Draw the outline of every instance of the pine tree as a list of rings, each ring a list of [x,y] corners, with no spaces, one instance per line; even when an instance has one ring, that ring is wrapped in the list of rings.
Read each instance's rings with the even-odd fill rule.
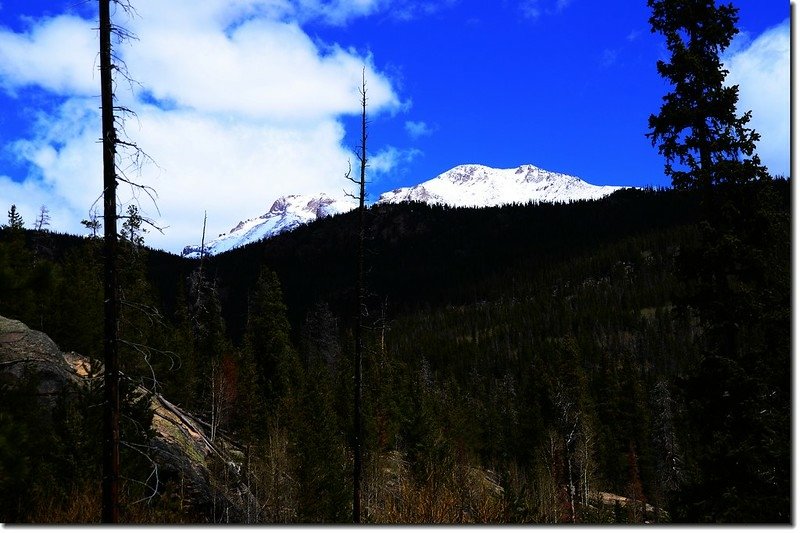
[[[7,227],[13,230],[20,230],[24,228],[24,222],[21,216],[18,212],[15,204],[12,204],[8,213],[8,222]]]
[[[288,394],[298,380],[300,369],[299,361],[290,341],[290,325],[288,321],[280,283],[275,272],[263,267],[255,287],[249,298],[247,327],[245,337],[246,343],[254,358],[257,374],[257,379],[263,398],[269,401],[274,401]]]
[[[103,195],[104,321],[104,363],[105,409],[103,436],[104,441],[102,495],[102,522],[117,523],[119,519],[120,451],[120,408],[119,343],[120,295],[118,274],[119,264],[119,236],[117,232],[117,184],[123,182],[154,199],[152,189],[132,181],[118,161],[121,157],[131,157],[131,169],[140,169],[142,162],[150,158],[135,143],[125,137],[124,116],[136,115],[133,111],[117,102],[115,94],[115,72],[121,72],[124,78],[131,81],[124,62],[114,51],[112,36],[119,42],[134,37],[128,31],[112,22],[111,5],[131,16],[135,10],[129,0],[99,0],[99,55],[103,176]]]
[[[702,189],[708,194],[713,186],[728,183],[743,183],[768,177],[755,152],[755,144],[760,138],[757,132],[747,127],[752,112],[737,116],[738,86],[724,86],[728,72],[723,66],[720,56],[737,33],[737,9],[731,5],[717,6],[713,0],[647,0],[652,12],[650,20],[652,31],[663,34],[671,57],[669,62],[658,60],[657,67],[658,73],[674,86],[674,90],[663,97],[663,103],[659,115],[650,115],[648,136],[666,160],[664,171],[678,189]]]
[[[144,247],[144,236],[148,231],[143,227],[144,219],[140,213],[136,205],[132,204],[127,207],[127,214],[122,225],[121,238],[129,243],[135,250]]]
[[[690,293],[684,302],[697,313],[703,329],[700,360],[684,384],[683,393],[689,415],[694,474],[678,492],[679,520],[725,522],[780,522],[789,521],[789,399],[789,330],[788,277],[789,257],[788,220],[754,148],[760,136],[747,126],[752,113],[737,115],[738,87],[723,85],[727,74],[719,57],[737,33],[737,8],[705,0],[650,0],[652,31],[665,35],[671,62],[658,61],[657,69],[675,88],[666,95],[659,115],[650,116],[651,139],[666,160],[665,170],[677,189],[701,190],[704,210],[699,246],[682,250],[683,276]]]
[[[88,219],[81,220],[81,225],[83,225],[87,230],[91,232],[91,234],[86,237],[97,238],[99,232],[101,227],[101,222],[95,210],[90,215]]]

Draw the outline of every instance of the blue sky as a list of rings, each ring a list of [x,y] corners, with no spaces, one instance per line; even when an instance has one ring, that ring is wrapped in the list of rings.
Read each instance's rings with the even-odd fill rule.
[[[140,197],[142,209],[166,228],[164,235],[151,234],[149,243],[173,251],[198,240],[204,210],[209,212],[209,232],[213,235],[266,211],[277,196],[295,193],[342,193],[347,160],[358,141],[358,86],[362,65],[366,65],[370,114],[371,194],[427,180],[459,164],[476,163],[508,168],[530,163],[549,170],[576,175],[594,184],[664,186],[663,161],[646,137],[648,115],[657,111],[667,87],[655,71],[655,61],[666,56],[662,40],[649,32],[647,1],[543,0],[239,0],[132,0],[139,16],[116,18],[140,38],[118,48],[138,86],[120,83],[119,100],[140,114],[128,122],[127,134],[155,159],[136,177],[158,191],[158,207]],[[17,203],[25,220],[32,223],[41,204],[50,208],[54,229],[77,232],[101,192],[96,61],[96,2],[77,0],[0,0],[0,204]],[[753,109],[753,125],[763,136],[758,151],[773,173],[789,174],[789,2],[768,0],[739,0],[741,33],[726,56],[731,82],[740,84],[742,109]],[[123,201],[132,201],[136,191],[123,192]]]

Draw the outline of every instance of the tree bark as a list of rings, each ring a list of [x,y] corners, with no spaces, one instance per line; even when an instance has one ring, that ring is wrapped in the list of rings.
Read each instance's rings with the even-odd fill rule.
[[[367,161],[366,145],[367,137],[366,102],[366,84],[364,71],[362,69],[362,86],[360,91],[362,99],[362,120],[360,164],[358,238],[357,261],[357,278],[356,282],[357,300],[357,318],[355,334],[354,373],[355,388],[354,397],[354,455],[353,478],[353,523],[361,523],[361,504],[362,448],[363,421],[362,416],[362,392],[363,328],[365,303],[364,298],[364,244],[365,176]]]
[[[110,0],[99,0],[100,33],[100,62],[102,125],[104,204],[104,411],[102,502],[102,523],[115,523],[119,522],[119,497],[118,486],[120,474],[119,442],[120,438],[120,417],[118,339],[118,319],[119,303],[117,279],[117,222],[115,157],[116,147],[116,135],[114,122],[111,38]]]

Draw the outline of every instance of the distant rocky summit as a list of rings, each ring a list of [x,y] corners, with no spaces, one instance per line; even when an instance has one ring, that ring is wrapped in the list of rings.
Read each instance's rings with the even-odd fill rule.
[[[471,164],[458,166],[434,178],[412,187],[399,188],[382,194],[377,203],[396,203],[413,201],[457,207],[486,207],[512,204],[539,203],[564,203],[602,198],[623,187],[593,185],[574,176],[544,170],[532,165],[523,165],[515,168],[501,169],[493,168],[482,165]]]
[[[318,219],[346,212],[355,208],[357,204],[352,199],[335,199],[325,194],[317,195],[293,195],[283,196],[275,200],[267,212],[257,217],[241,221],[230,230],[204,244],[204,253],[208,255],[218,254],[261,239],[268,238],[293,229]],[[201,244],[185,246],[181,254],[186,257],[199,258],[201,254]]]

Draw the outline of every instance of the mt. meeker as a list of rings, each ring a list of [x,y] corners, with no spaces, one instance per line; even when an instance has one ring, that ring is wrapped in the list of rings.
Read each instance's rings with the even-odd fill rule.
[[[315,196],[309,195],[290,195],[281,197],[274,201],[270,209],[261,216],[241,221],[227,233],[222,234],[205,244],[205,254],[217,254],[288,231],[317,219],[349,211],[358,206],[352,199],[334,199],[324,194]],[[200,244],[185,246],[181,255],[199,259],[201,250]]]

